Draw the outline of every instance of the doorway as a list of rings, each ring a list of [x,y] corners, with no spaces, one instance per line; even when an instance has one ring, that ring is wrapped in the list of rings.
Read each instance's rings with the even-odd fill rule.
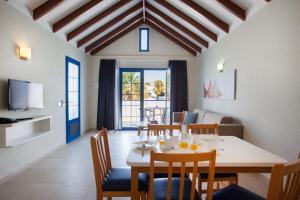
[[[80,62],[76,61],[76,60],[66,56],[66,142],[68,143],[80,136],[80,83]]]
[[[141,121],[150,122],[164,123],[168,123],[169,119],[170,103],[170,74],[169,69],[163,69],[121,68],[120,71],[120,100],[121,122],[122,129],[135,129],[137,128],[136,124],[140,124]]]

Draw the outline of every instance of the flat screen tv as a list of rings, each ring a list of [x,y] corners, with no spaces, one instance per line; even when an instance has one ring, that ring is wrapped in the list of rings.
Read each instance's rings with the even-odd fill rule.
[[[8,79],[8,109],[11,110],[23,110],[36,109],[40,109],[44,108],[43,97],[43,84],[26,81],[16,80],[12,79]]]

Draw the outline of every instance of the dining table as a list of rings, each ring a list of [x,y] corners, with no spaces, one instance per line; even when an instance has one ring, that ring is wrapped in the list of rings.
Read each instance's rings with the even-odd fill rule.
[[[156,151],[168,153],[187,153],[206,152],[215,149],[216,151],[215,173],[270,173],[274,164],[281,163],[285,165],[288,161],[283,158],[265,150],[264,149],[239,138],[232,136],[202,135],[196,134],[192,134],[185,138],[177,136],[154,136],[150,137],[144,136],[136,136],[134,139],[131,150],[129,152],[127,159],[127,165],[131,167],[131,199],[138,200],[138,173],[149,173],[150,169],[150,151]],[[167,163],[161,162],[155,162],[155,173],[167,173],[168,169]],[[208,162],[198,162],[200,172],[208,172]],[[180,166],[175,165],[172,173],[180,173]],[[192,172],[192,165],[186,164],[186,172]],[[181,148],[183,142],[188,144],[185,148]],[[197,145],[197,149],[192,149],[189,147]],[[148,148],[145,148],[145,144],[148,144]]]

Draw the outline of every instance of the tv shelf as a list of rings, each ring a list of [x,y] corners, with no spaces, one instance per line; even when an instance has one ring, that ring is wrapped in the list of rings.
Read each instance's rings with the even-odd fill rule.
[[[51,116],[47,115],[45,116],[38,116],[32,117],[32,119],[27,120],[23,120],[16,123],[4,124],[0,124],[0,147],[13,147],[30,141],[50,132],[50,126]]]

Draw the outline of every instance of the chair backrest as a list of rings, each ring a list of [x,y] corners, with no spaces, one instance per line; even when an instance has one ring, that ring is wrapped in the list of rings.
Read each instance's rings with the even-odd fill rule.
[[[219,125],[217,124],[187,124],[187,131],[191,133],[198,134],[217,134],[218,136],[219,132]]]
[[[181,125],[169,125],[153,124],[148,124],[147,130],[147,134],[149,135],[153,133],[153,134],[157,136],[160,135],[164,134],[165,135],[168,130],[171,137],[173,134],[173,130],[177,130],[181,131]]]
[[[98,132],[98,133],[91,137],[91,146],[93,162],[95,178],[97,189],[98,193],[99,192],[98,190],[102,191],[102,186],[103,182],[107,176],[112,167],[111,164],[110,152],[109,148],[107,132],[107,129],[103,129]]]
[[[153,199],[154,189],[154,175],[155,161],[166,162],[168,163],[168,181],[167,196],[167,200],[171,199],[173,167],[180,167],[180,180],[179,199],[182,200],[184,192],[184,182],[186,171],[186,166],[193,166],[192,177],[192,184],[190,194],[190,200],[194,199],[195,192],[196,178],[199,173],[199,168],[198,163],[200,162],[209,161],[208,181],[207,194],[207,199],[210,200],[212,199],[213,187],[215,168],[216,150],[212,150],[214,151],[203,153],[180,154],[162,153],[157,153],[153,151],[151,152],[150,163],[150,178],[149,199]]]
[[[298,161],[294,162],[295,163],[285,165],[283,164],[276,164],[272,169],[272,171],[270,183],[268,191],[267,199],[270,200],[299,200],[300,198],[300,155],[299,153]]]

